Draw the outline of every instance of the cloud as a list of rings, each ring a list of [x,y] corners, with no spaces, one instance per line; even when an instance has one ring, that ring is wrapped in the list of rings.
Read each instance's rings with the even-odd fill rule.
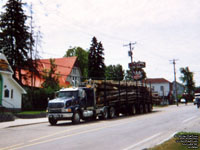
[[[127,53],[129,47],[123,47],[123,45],[131,41],[137,41],[134,51],[134,60],[139,60],[146,61],[147,65],[146,71],[148,77],[165,77],[172,82],[173,78],[173,67],[168,60],[178,58],[177,67],[177,76],[180,75],[178,68],[182,67],[189,66],[191,71],[198,70],[200,57],[198,52],[200,47],[200,1],[198,0],[115,0],[40,0],[34,0],[33,2],[34,20],[36,26],[41,26],[41,31],[43,34],[43,39],[44,43],[42,43],[43,51],[50,53],[55,53],[55,50],[59,56],[55,57],[61,57],[70,46],[80,46],[86,49],[90,47],[92,36],[96,36],[98,40],[102,42],[105,49],[105,60],[107,65],[121,63],[126,70],[130,59]],[[200,86],[200,79],[197,72],[194,77]],[[24,0],[24,2],[30,3],[30,0]]]

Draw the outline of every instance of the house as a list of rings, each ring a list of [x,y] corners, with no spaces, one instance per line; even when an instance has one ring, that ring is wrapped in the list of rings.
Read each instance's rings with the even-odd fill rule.
[[[177,82],[176,82],[177,96],[181,96],[185,91],[185,86]],[[175,81],[173,81],[172,84],[173,91],[173,95],[175,95]]]
[[[167,104],[172,103],[171,101],[172,91],[171,82],[170,82],[167,80],[163,78],[148,78],[147,80],[146,78],[146,83],[148,87],[151,87],[152,91],[158,94],[158,96],[162,99],[161,104]]]
[[[4,54],[0,53],[0,105],[7,108],[14,109],[21,109],[22,105],[22,94],[26,94],[26,91],[13,79],[12,74],[13,76],[13,71],[8,62]]]
[[[56,65],[56,72],[54,73],[58,74],[59,78],[59,83],[60,87],[66,87],[70,85],[73,85],[73,81],[77,81],[75,82],[77,83],[81,81],[81,72],[79,67],[78,66],[77,57],[73,56],[75,57],[69,57],[57,58],[53,59],[56,61],[54,62]],[[22,85],[37,87],[39,88],[42,87],[42,82],[43,84],[44,80],[42,77],[43,73],[44,75],[44,70],[50,70],[51,65],[50,63],[50,59],[39,59],[41,60],[37,60],[38,64],[39,64],[37,68],[37,69],[40,74],[40,76],[36,75],[33,75],[33,77],[31,80],[31,73],[26,70],[24,70],[23,69],[22,74],[29,74],[28,79],[23,79],[22,83],[24,84]],[[31,81],[32,80],[34,81]]]

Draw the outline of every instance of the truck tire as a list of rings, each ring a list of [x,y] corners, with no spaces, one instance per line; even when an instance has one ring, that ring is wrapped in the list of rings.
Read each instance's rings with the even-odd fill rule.
[[[145,113],[148,113],[149,111],[149,110],[148,106],[149,108],[148,104],[146,104],[144,105]]]
[[[151,112],[152,112],[152,108],[153,110],[152,105],[153,104],[148,104],[148,111]]]
[[[72,121],[73,124],[77,124],[80,123],[80,114],[77,110],[77,112],[75,112],[73,116]]]
[[[48,118],[50,124],[52,125],[56,125],[57,124],[57,120],[56,120],[53,118]]]
[[[108,119],[108,109],[105,107],[102,112],[102,116],[98,117],[102,120],[104,119],[104,120]]]
[[[133,104],[131,108],[131,115],[135,115],[136,113],[136,108],[134,104]]]
[[[144,107],[141,103],[139,106],[140,115],[141,114],[145,113],[144,112]]]
[[[111,119],[115,117],[115,108],[113,107],[112,106],[109,110],[109,118]]]

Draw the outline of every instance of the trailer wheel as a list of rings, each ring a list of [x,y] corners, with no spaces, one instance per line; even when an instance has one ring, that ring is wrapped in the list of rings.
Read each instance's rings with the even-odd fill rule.
[[[50,124],[52,125],[56,125],[57,124],[57,120],[56,120],[53,118],[48,118]]]
[[[148,104],[143,105],[145,106],[145,113],[148,113],[149,111],[149,110],[148,106],[149,108]]]
[[[152,108],[153,110],[152,105],[153,104],[149,104],[148,107],[148,111],[151,112],[152,112]]]
[[[132,105],[131,110],[131,115],[135,115],[136,113],[136,109],[135,105]]]
[[[109,110],[109,118],[111,118],[111,119],[115,117],[115,108],[113,107],[112,106]]]
[[[142,104],[141,103],[139,107],[140,113],[141,114],[145,113],[144,112],[144,108]]]
[[[80,113],[79,112],[75,112],[73,116],[72,121],[73,124],[77,124],[80,123]]]

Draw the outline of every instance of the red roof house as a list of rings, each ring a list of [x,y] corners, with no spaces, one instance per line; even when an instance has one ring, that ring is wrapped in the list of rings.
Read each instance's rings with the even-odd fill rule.
[[[80,81],[81,75],[80,69],[79,69],[77,61],[77,57],[73,56],[75,57],[69,57],[57,58],[53,59],[56,61],[54,62],[57,66],[57,69],[55,73],[59,75],[59,84],[61,87],[65,87],[71,84],[72,84],[72,80],[75,80]],[[22,74],[29,74],[28,78],[27,79],[23,79],[22,83],[27,86],[40,87],[42,87],[42,82],[43,84],[44,80],[42,77],[43,73],[44,75],[44,70],[49,70],[51,65],[50,64],[50,59],[39,59],[41,60],[37,60],[39,65],[38,65],[37,69],[41,76],[33,75],[32,74],[33,78],[31,78],[31,73],[26,70],[24,70],[23,69]]]

